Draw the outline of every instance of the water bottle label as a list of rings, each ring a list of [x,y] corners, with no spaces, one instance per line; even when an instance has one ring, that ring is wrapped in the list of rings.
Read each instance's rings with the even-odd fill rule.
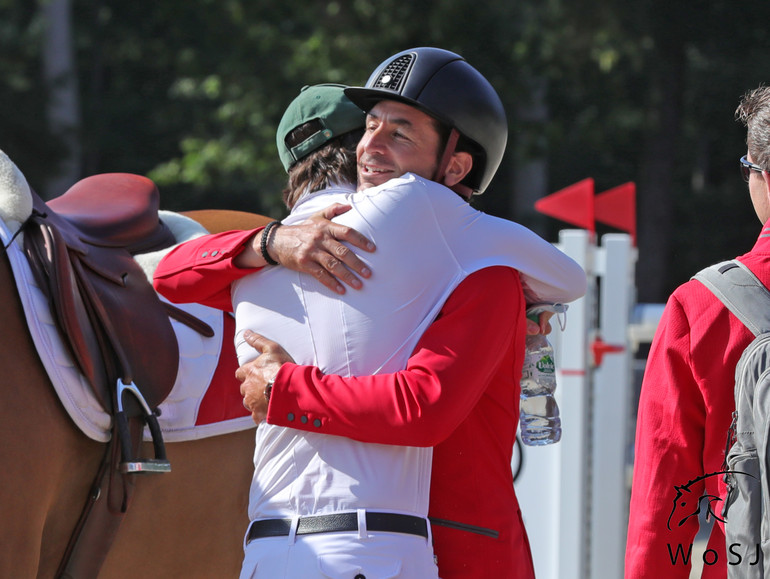
[[[537,361],[536,366],[537,370],[542,373],[549,374],[555,373],[555,363],[550,355],[544,355]]]

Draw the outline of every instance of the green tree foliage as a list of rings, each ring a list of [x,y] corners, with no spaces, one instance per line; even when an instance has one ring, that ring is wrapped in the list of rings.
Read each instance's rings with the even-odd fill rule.
[[[39,188],[48,176],[57,172],[57,162],[63,155],[63,145],[49,135],[44,113],[47,97],[44,87],[39,59],[41,48],[41,28],[34,3],[11,0],[0,0],[0,149],[13,158],[19,166],[27,168],[31,172],[28,178],[33,188]]]
[[[167,209],[226,207],[281,215],[280,191],[286,179],[274,146],[275,129],[282,111],[303,85],[321,82],[364,83],[375,65],[391,54],[411,46],[439,46],[460,53],[485,74],[499,91],[509,114],[510,139],[507,156],[490,190],[476,204],[491,213],[519,220],[550,238],[564,225],[533,213],[532,200],[587,177],[594,177],[598,192],[630,180],[638,183],[640,299],[661,302],[671,289],[699,267],[748,249],[758,229],[735,166],[744,150],[743,130],[731,117],[741,94],[767,80],[765,26],[770,6],[759,2],[746,11],[727,0],[686,0],[674,4],[651,0],[548,0],[530,1],[324,0],[288,3],[257,0],[165,0],[161,2],[125,2],[117,0],[72,0],[82,113],[83,175],[112,171],[146,173],[158,182]],[[36,3],[0,0],[0,147],[10,153],[34,185],[56,170],[62,147],[45,132],[45,93],[40,77],[40,24]]]

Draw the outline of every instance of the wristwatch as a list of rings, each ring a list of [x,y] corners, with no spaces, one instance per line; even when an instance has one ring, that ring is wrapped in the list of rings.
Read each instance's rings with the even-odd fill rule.
[[[269,380],[266,385],[264,390],[264,394],[265,398],[268,402],[269,403],[272,390],[275,381],[275,377],[274,379]]]

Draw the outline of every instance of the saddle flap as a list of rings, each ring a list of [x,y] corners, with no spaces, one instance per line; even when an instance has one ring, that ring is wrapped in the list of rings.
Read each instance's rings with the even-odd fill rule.
[[[175,381],[179,358],[175,334],[162,303],[147,279],[142,269],[124,247],[88,241],[96,229],[84,235],[75,224],[55,212],[37,196],[33,194],[35,211],[25,227],[25,248],[38,283],[49,298],[57,324],[79,367],[91,384],[105,411],[112,414],[114,410],[114,391],[118,378],[135,383],[152,409],[168,395]]]
[[[79,290],[76,275],[71,265],[67,247],[57,230],[41,225],[40,227],[28,228],[25,234],[25,248],[30,266],[38,285],[46,297],[57,327],[74,362],[90,384],[103,384],[108,381],[103,365],[95,362],[102,359],[98,340],[91,326],[86,307]],[[110,411],[101,392],[98,397],[104,409]]]
[[[95,247],[82,262],[87,265],[89,260],[99,265],[99,270],[89,269],[84,286],[91,295],[89,301],[95,310],[92,322],[101,324],[110,343],[106,349],[106,353],[112,352],[119,358],[123,354],[127,360],[116,360],[123,369],[122,378],[133,381],[141,390],[149,407],[154,408],[166,398],[174,384],[179,363],[179,355],[176,338],[165,308],[139,266],[128,253]],[[115,384],[111,383],[109,388],[114,388]],[[114,283],[119,278],[122,283]]]

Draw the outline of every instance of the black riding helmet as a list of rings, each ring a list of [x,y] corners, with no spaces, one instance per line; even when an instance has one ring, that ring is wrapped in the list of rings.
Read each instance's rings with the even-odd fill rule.
[[[377,67],[364,87],[352,87],[345,89],[346,96],[367,113],[381,100],[394,100],[406,103],[417,108],[458,132],[473,154],[473,168],[461,183],[477,194],[483,193],[496,173],[504,153],[508,135],[507,121],[501,100],[489,82],[459,55],[446,50],[428,47],[422,47],[404,51],[389,58]]]

